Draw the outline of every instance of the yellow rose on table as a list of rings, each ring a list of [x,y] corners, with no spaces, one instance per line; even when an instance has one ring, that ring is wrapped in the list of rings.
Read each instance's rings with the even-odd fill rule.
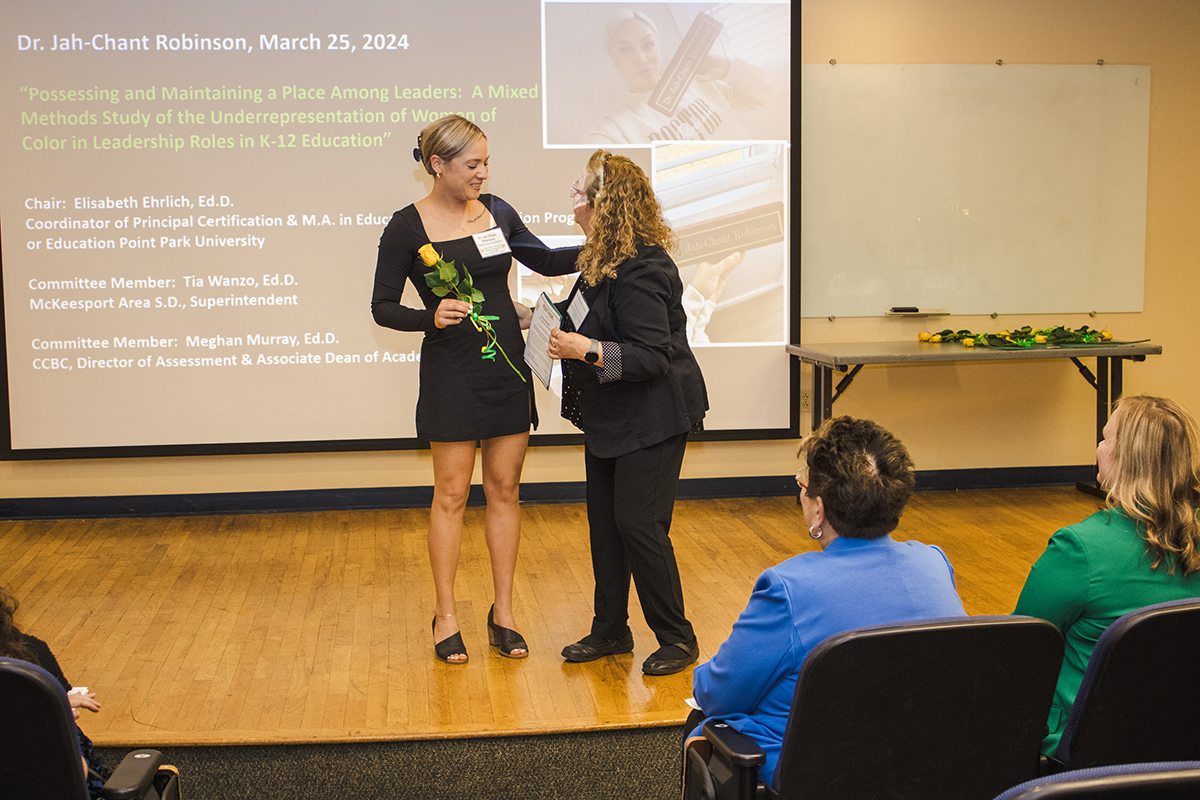
[[[969,338],[962,339],[962,343],[964,347],[975,347],[976,343],[976,339],[967,337]]]
[[[435,266],[441,258],[439,254],[434,249],[431,243],[428,243],[419,248],[418,253],[425,265],[429,267]]]

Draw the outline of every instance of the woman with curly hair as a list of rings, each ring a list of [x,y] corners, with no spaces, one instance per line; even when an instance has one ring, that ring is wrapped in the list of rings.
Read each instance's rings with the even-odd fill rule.
[[[1190,412],[1170,399],[1147,396],[1122,397],[1105,426],[1096,454],[1099,485],[1106,491],[1108,508],[1053,534],[1045,551],[1032,567],[1013,613],[1043,618],[1057,625],[1067,645],[1048,721],[1049,734],[1043,742],[1043,753],[1050,755],[1056,750],[1094,647],[1107,626],[1126,613],[1148,605],[1200,596],[1200,430]]]
[[[563,415],[584,432],[588,519],[595,588],[593,621],[589,635],[562,650],[566,661],[585,662],[635,649],[627,618],[631,575],[646,619],[660,646],[641,665],[646,675],[676,674],[698,659],[698,646],[692,626],[685,616],[682,587],[669,533],[675,496],[688,433],[700,429],[708,404],[704,380],[688,342],[679,271],[668,253],[676,242],[645,174],[632,160],[600,150],[593,154],[572,191],[577,220],[588,238],[576,262],[582,273],[564,304],[563,328],[552,331],[548,354],[563,361]]]

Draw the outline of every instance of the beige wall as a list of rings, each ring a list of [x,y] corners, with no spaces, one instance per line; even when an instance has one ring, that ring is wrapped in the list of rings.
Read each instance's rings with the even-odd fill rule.
[[[1200,294],[1200,137],[1200,69],[1195,42],[1200,41],[1200,3],[1193,0],[806,0],[800,5],[802,63],[863,63],[1012,64],[1132,64],[1151,65],[1150,146],[1144,312],[1129,314],[962,317],[928,320],[877,318],[804,320],[802,334],[805,342],[903,339],[915,336],[923,327],[993,330],[1028,324],[1038,327],[1060,324],[1112,329],[1120,339],[1149,338],[1163,346],[1165,355],[1125,367],[1125,391],[1168,394],[1200,414],[1200,376],[1194,344]],[[836,409],[840,413],[873,416],[908,443],[920,470],[1090,463],[1094,455],[1094,393],[1068,361],[1037,364],[866,368]]]
[[[806,0],[798,5],[802,26],[800,57],[803,62],[991,64],[997,59],[1013,64],[1150,64],[1152,71],[1145,303],[1144,313],[1049,317],[955,317],[952,326],[988,330],[1020,324],[1107,327],[1124,339],[1150,338],[1164,346],[1164,356],[1126,367],[1126,390],[1166,394],[1200,413],[1200,372],[1192,342],[1198,329],[1200,230],[1200,61],[1195,56],[1200,34],[1200,2],[1189,0]],[[908,443],[920,470],[1090,463],[1093,457],[1094,394],[1068,361],[1039,364],[869,368],[863,372],[835,410],[878,419]],[[119,495],[425,485],[432,481],[427,451],[24,462],[0,463],[0,496],[12,497]],[[795,441],[693,444],[684,464],[684,478],[789,474],[794,468]],[[806,342],[913,338],[926,322],[890,319],[818,319],[803,323]],[[583,480],[579,448],[534,448],[523,475],[528,482]]]

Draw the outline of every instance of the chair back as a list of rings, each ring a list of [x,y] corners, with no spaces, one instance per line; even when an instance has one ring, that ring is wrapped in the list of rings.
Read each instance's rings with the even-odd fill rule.
[[[1129,612],[1112,623],[1100,637],[1090,659],[1054,758],[1071,770],[1097,766],[1142,762],[1200,760],[1200,692],[1195,691],[1200,669],[1200,600],[1187,599],[1149,606]]]
[[[999,796],[994,800],[1193,800],[1200,795],[1200,761],[1149,763],[1128,764],[1068,771],[1030,781],[1012,788]]]
[[[945,618],[855,629],[829,637],[812,650],[802,666],[772,790],[779,797],[848,799],[919,798],[926,800],[988,800],[1005,789],[1037,776],[1041,741],[1063,654],[1062,636],[1051,623],[1025,616]]]
[[[12,658],[0,658],[0,793],[0,797],[28,800],[84,800],[88,797],[75,725],[65,691],[55,678],[35,664]]]

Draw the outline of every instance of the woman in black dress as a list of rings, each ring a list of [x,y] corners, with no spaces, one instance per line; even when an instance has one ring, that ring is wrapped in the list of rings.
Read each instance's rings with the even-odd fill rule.
[[[418,437],[430,442],[434,471],[434,496],[427,539],[436,592],[433,628],[436,656],[449,664],[466,664],[468,657],[455,616],[454,582],[461,548],[463,516],[474,468],[476,441],[481,445],[483,482],[487,503],[485,533],[491,560],[495,602],[488,618],[489,639],[505,657],[522,658],[528,654],[527,644],[513,628],[512,590],[520,535],[518,492],[531,421],[536,425],[529,371],[523,359],[522,325],[527,325],[528,309],[514,305],[507,284],[513,257],[544,275],[572,273],[578,248],[551,250],[525,228],[518,214],[500,198],[481,192],[488,175],[488,141],[481,130],[466,118],[448,115],[422,130],[414,155],[435,180],[428,196],[396,212],[381,237],[372,303],[373,318],[380,325],[404,331],[423,331],[416,424]],[[449,297],[439,298],[425,283],[427,268],[417,250],[430,243],[443,259],[469,271],[475,288],[484,294],[481,313],[496,319],[491,322],[503,354],[486,361],[480,352],[487,339],[469,318],[472,304]],[[406,279],[412,282],[426,307],[418,310],[399,303]]]
[[[562,330],[552,330],[549,355],[563,361],[563,414],[584,431],[588,521],[595,586],[595,613],[589,635],[562,650],[566,661],[583,662],[632,651],[635,643],[627,623],[630,579],[634,581],[645,618],[657,637],[659,648],[643,661],[643,672],[652,675],[676,674],[698,659],[698,646],[692,624],[686,619],[680,577],[669,534],[677,486],[689,432],[700,428],[708,406],[704,377],[688,344],[680,274],[668,252],[676,243],[645,173],[629,159],[600,150],[593,155],[572,191],[577,221],[588,236],[578,260],[582,275],[562,307],[566,309],[583,297],[588,309],[576,328],[564,314]]]

